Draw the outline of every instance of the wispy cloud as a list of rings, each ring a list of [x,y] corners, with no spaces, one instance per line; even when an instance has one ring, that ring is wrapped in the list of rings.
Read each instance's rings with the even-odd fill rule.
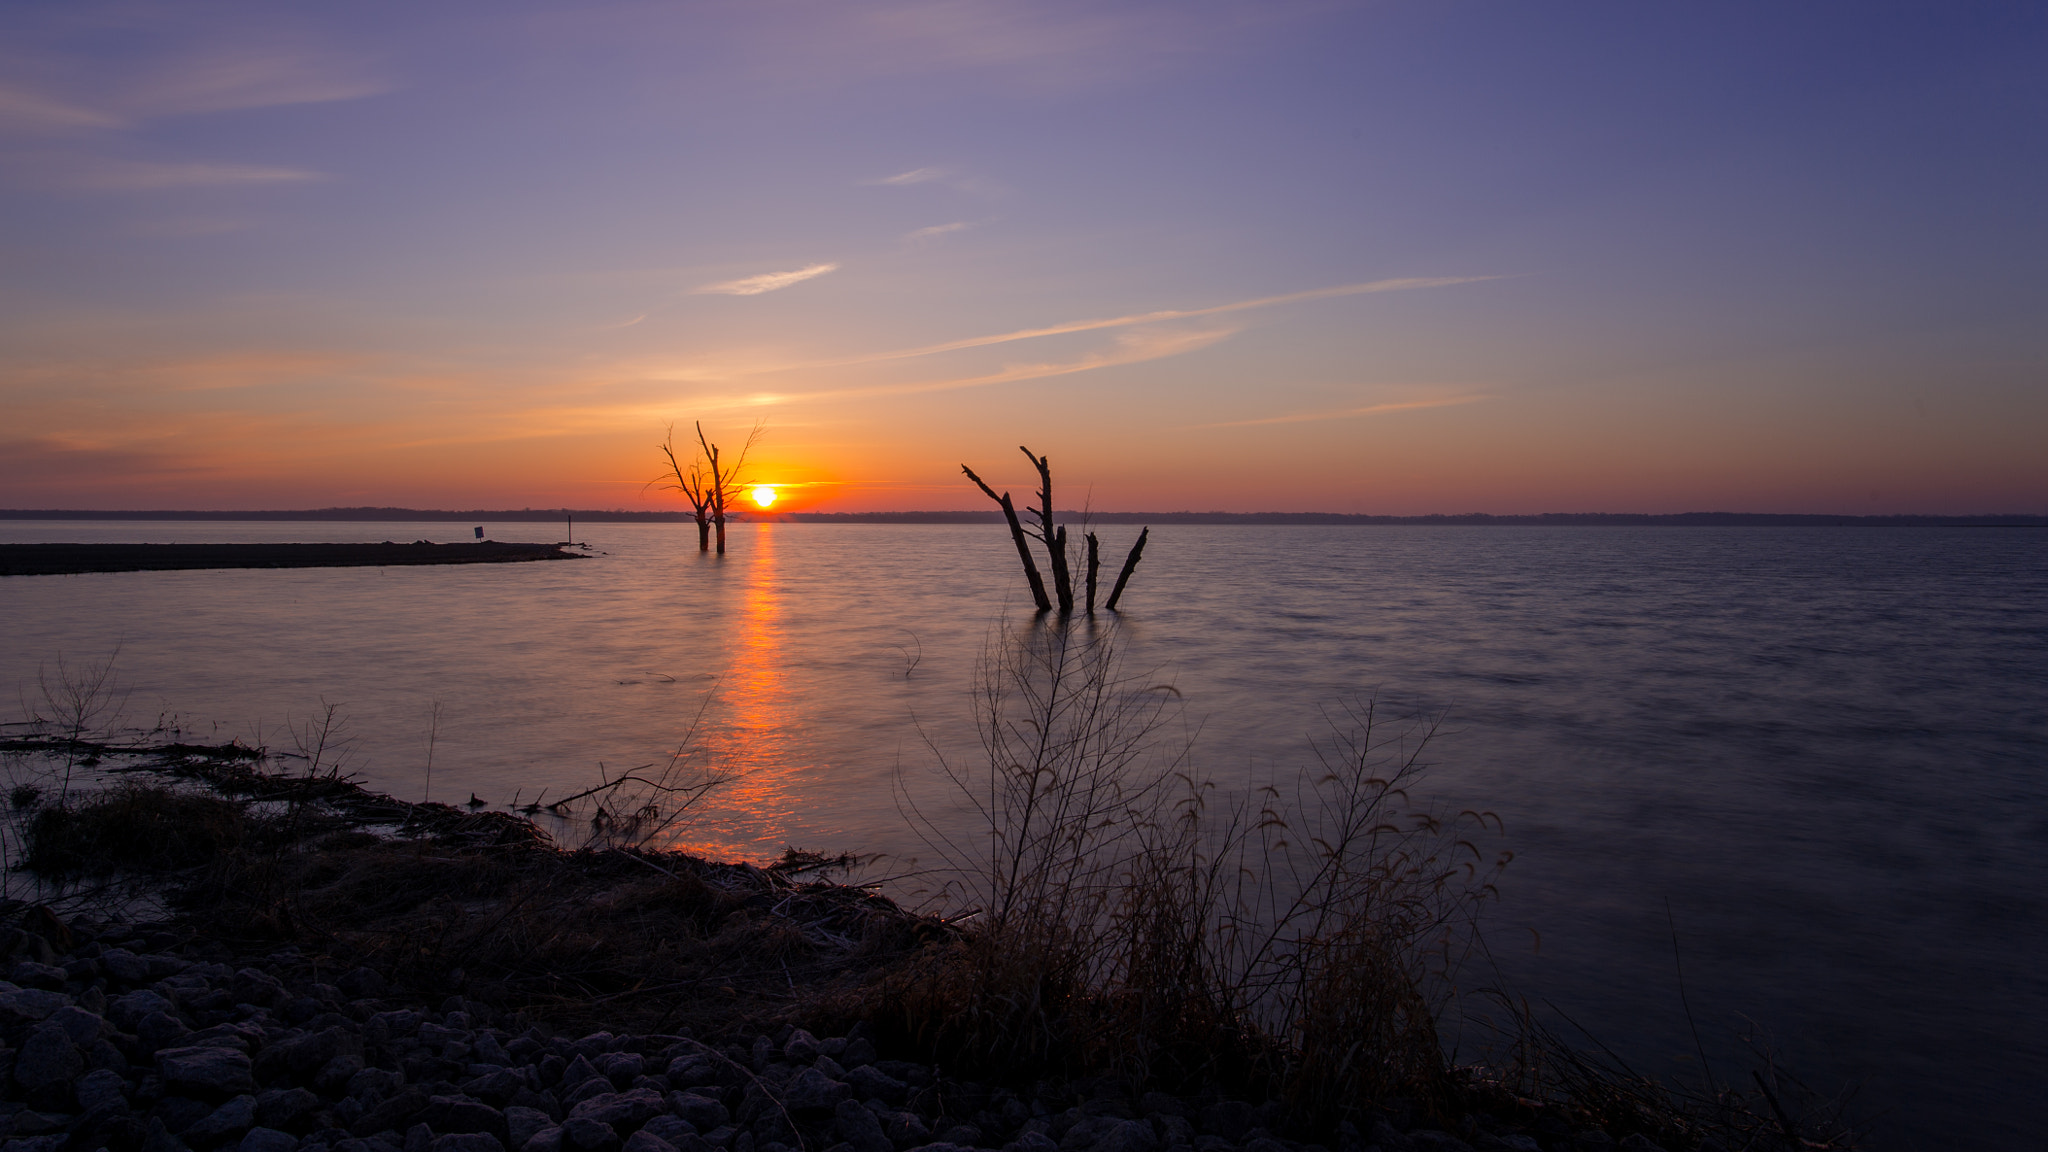
[[[45,135],[120,128],[129,124],[126,119],[108,112],[65,101],[53,96],[17,87],[0,88],[0,132],[24,135]]]
[[[352,100],[391,92],[393,84],[357,61],[304,45],[259,43],[218,47],[172,59],[137,79],[123,102],[139,115],[157,117]]]
[[[1180,320],[1193,319],[1345,296],[1429,288],[1502,279],[1499,275],[1390,279],[1256,298],[1196,309],[1164,310],[1107,318],[1077,321],[872,354],[846,359],[791,366],[797,368],[840,366],[917,357],[1038,338]]]
[[[930,226],[907,233],[904,239],[913,241],[927,239],[967,230],[973,226],[970,222],[959,221],[945,224]]]
[[[872,185],[891,186],[908,186],[943,179],[951,175],[950,170],[940,167],[922,167],[894,175],[865,182]]]
[[[1187,429],[1243,427],[1308,422],[1376,415],[1405,411],[1456,406],[1478,402],[1491,398],[1481,393],[1440,398],[1384,403],[1340,410],[1283,415],[1242,420],[1180,426]]]
[[[718,294],[742,296],[753,296],[782,289],[835,271],[841,266],[834,263],[817,263],[792,271],[769,273],[701,286],[693,291],[697,294]]]
[[[836,401],[940,392],[1076,374],[1173,357],[1204,349],[1235,334],[1240,329],[1222,327],[1191,330],[1149,329],[1120,334],[1112,347],[1071,360],[1006,364],[995,372],[946,379],[785,393],[765,391],[743,396],[701,397],[694,403],[708,409],[758,407],[808,401]]]
[[[121,191],[308,182],[326,178],[323,173],[302,169],[260,165],[198,162],[154,162],[79,155],[53,159],[38,168],[40,182],[97,190]]]

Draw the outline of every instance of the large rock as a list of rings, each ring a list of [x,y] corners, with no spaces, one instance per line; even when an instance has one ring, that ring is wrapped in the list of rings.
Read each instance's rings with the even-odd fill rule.
[[[699,1133],[708,1132],[728,1122],[730,1115],[724,1104],[717,1100],[692,1092],[674,1092],[668,1096],[669,1108],[674,1114],[690,1124]]]
[[[107,1007],[107,1016],[123,1031],[136,1032],[140,1023],[147,1017],[160,1013],[175,1019],[178,1011],[177,1007],[171,1000],[152,990],[142,989],[125,994],[110,1001]]]
[[[85,1071],[86,1064],[84,1056],[62,1026],[47,1024],[31,1033],[16,1056],[14,1064],[14,1077],[22,1087],[34,1092],[65,1084]]]
[[[668,1105],[659,1094],[649,1089],[636,1089],[628,1092],[603,1094],[589,1098],[573,1106],[569,1113],[569,1119],[589,1118],[608,1125],[617,1133],[630,1133],[651,1119],[667,1111]]]
[[[1151,1124],[1142,1120],[1126,1120],[1119,1123],[1094,1143],[1092,1152],[1158,1152],[1159,1142]],[[1248,1152],[1252,1145],[1247,1144]]]
[[[10,991],[0,991],[0,1022],[39,1022],[72,1003],[71,997],[61,993],[34,988],[24,989],[10,987]]]
[[[676,1146],[644,1129],[633,1134],[625,1140],[620,1152],[677,1152]]]
[[[302,1117],[308,1116],[320,1106],[320,1098],[307,1089],[295,1087],[287,1089],[275,1089],[259,1093],[256,1098],[256,1123],[263,1127],[276,1130],[292,1129]]]
[[[237,1152],[293,1152],[298,1143],[298,1138],[288,1133],[272,1128],[258,1126],[251,1129],[245,1134],[238,1147]]]
[[[254,968],[243,968],[233,975],[232,993],[236,1002],[250,1004],[266,1008],[279,1008],[291,999],[290,994],[276,977]]]
[[[791,1079],[783,1091],[783,1103],[791,1112],[805,1116],[816,1116],[833,1111],[840,1102],[851,1098],[852,1090],[849,1085],[829,1078],[815,1068],[805,1068]]]
[[[505,1152],[504,1145],[496,1135],[480,1133],[450,1133],[436,1136],[429,1145],[430,1152]]]
[[[875,1098],[892,1105],[901,1105],[906,1098],[907,1086],[903,1081],[890,1076],[871,1065],[862,1065],[848,1069],[844,1081],[852,1090],[855,1098],[862,1100]]]
[[[562,1136],[561,1146],[564,1152],[612,1152],[619,1148],[619,1140],[615,1130],[607,1124],[589,1117],[570,1117],[560,1128]]]
[[[497,1109],[475,1100],[464,1097],[433,1096],[414,1120],[419,1123],[425,1123],[437,1133],[470,1134],[489,1133],[502,1145],[509,1137],[506,1117]]]
[[[109,948],[102,951],[98,959],[101,968],[111,979],[130,984],[146,983],[150,978],[150,968],[148,962],[127,949]]]
[[[503,1110],[507,1128],[506,1147],[516,1150],[522,1149],[533,1135],[552,1125],[552,1120],[546,1112],[534,1108],[514,1105]]]
[[[408,1087],[369,1110],[349,1128],[357,1137],[367,1137],[386,1130],[404,1130],[415,1116],[426,1108],[431,1100],[428,1094],[416,1087]]]
[[[225,1102],[208,1115],[188,1126],[180,1135],[187,1144],[195,1148],[206,1148],[226,1142],[230,1137],[238,1139],[255,1125],[255,1097],[251,1095],[239,1095]]]
[[[156,1055],[158,1072],[165,1084],[175,1089],[208,1094],[218,1097],[253,1092],[256,1086],[250,1057],[245,1053],[229,1048],[205,1046],[187,1046],[160,1050]]]
[[[579,1053],[565,1068],[557,1085],[558,1090],[564,1093],[572,1092],[594,1079],[605,1079],[609,1082],[585,1055]]]
[[[840,1139],[851,1146],[855,1152],[894,1152],[895,1147],[879,1120],[865,1107],[849,1099],[835,1106],[835,1123]]]
[[[266,1081],[287,1075],[295,1082],[310,1083],[325,1066],[340,1056],[361,1056],[361,1044],[355,1036],[338,1025],[323,1030],[272,1044],[262,1051],[256,1065],[257,1074]]]

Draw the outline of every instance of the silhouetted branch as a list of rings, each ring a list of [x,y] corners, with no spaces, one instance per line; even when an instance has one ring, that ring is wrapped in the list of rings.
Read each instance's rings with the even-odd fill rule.
[[[998,494],[964,463],[961,469],[983,492],[1000,505],[1004,513],[1029,584],[1037,611],[1043,612],[1051,609],[1041,576],[1032,558],[1025,533],[1008,492]]]
[[[1092,614],[1095,609],[1099,561],[1097,536],[1092,532],[1087,532],[1086,537],[1087,544],[1086,605],[1087,611]]]
[[[1106,608],[1114,611],[1128,581],[1138,564],[1149,535],[1149,526],[1142,529],[1141,533],[1127,557],[1106,603]]]
[[[1040,538],[1046,544],[1060,610],[1064,613],[1073,611],[1073,592],[1066,553],[1064,532],[1055,529],[1053,514],[1052,484],[1049,467],[1049,457],[1035,455],[1026,447],[1020,445],[1020,449],[1033,464],[1040,476],[1041,488],[1037,494],[1040,500],[1039,516],[1041,524]]]

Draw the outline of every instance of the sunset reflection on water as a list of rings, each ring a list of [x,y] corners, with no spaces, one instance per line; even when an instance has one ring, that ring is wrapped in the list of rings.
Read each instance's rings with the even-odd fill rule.
[[[700,715],[680,717],[692,767],[728,778],[702,802],[760,827],[779,828],[797,803],[795,777],[805,766],[799,762],[807,742],[799,738],[799,707],[792,689],[784,619],[786,586],[779,567],[775,525],[762,523],[754,531],[747,556],[705,557],[704,562],[730,566],[737,603],[726,611],[727,602],[714,605],[723,617],[719,633],[725,661]],[[719,858],[774,854],[777,846],[762,840],[746,840],[712,834],[685,819],[665,846]]]

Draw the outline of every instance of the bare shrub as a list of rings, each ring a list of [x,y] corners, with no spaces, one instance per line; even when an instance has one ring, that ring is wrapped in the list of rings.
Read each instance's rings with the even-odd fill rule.
[[[1423,719],[1388,726],[1370,700],[1333,714],[1314,768],[1228,800],[1189,769],[1191,743],[1173,687],[1124,669],[1114,627],[1042,626],[1003,632],[985,651],[975,697],[983,753],[971,767],[938,756],[941,779],[978,818],[985,845],[945,832],[941,818],[906,802],[908,813],[953,873],[939,900],[967,931],[877,984],[868,1004],[876,1022],[938,1049],[942,1061],[1008,1071],[1098,1072],[1179,1091],[1254,1091],[1288,1101],[1298,1124],[1320,1128],[1394,1094],[1427,1104],[1447,1098],[1450,1068],[1435,1028],[1438,1013],[1506,853],[1487,855],[1477,842],[1498,819],[1470,811],[1445,820],[1409,802],[1434,725]]]

